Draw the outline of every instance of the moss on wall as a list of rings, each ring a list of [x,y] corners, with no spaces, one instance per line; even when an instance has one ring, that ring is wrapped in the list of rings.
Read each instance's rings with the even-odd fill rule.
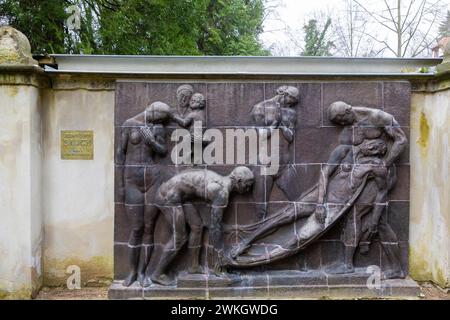
[[[31,287],[27,286],[23,286],[23,287],[10,291],[6,290],[0,290],[0,300],[12,300],[25,299],[29,299],[33,297],[33,291]]]
[[[445,271],[440,268],[438,263],[433,263],[425,259],[428,255],[427,253],[420,250],[415,250],[411,248],[410,251],[410,264],[409,269],[410,275],[414,280],[421,281],[432,281],[441,287],[446,288],[450,287],[450,280],[445,275]]]
[[[430,127],[429,126],[428,121],[424,112],[421,112],[419,130],[420,134],[419,138],[417,142],[421,147],[421,151],[423,155],[426,155],[430,131]]]
[[[450,203],[448,199],[449,189],[448,178],[449,174],[448,149],[448,139],[450,103],[450,91],[448,87],[446,90],[435,92],[416,92],[412,94],[411,117],[411,142],[410,146],[411,178],[410,246],[410,255],[409,260],[410,274],[413,279],[420,281],[432,281],[445,289],[450,287],[450,214]]]
[[[113,276],[113,261],[112,257],[105,257],[97,256],[87,260],[79,259],[75,257],[61,260],[55,259],[46,259],[44,262],[44,286],[66,286],[67,279],[71,275],[66,272],[68,266],[75,265],[80,267],[81,275],[81,286],[84,287],[105,286],[111,283]]]

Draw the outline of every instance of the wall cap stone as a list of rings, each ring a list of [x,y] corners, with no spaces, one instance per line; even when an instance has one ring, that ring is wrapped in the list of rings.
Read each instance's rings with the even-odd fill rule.
[[[450,69],[440,72],[438,72],[435,77],[426,81],[412,81],[412,92],[424,92],[431,93],[441,91],[450,90]]]
[[[221,57],[215,56],[135,56],[113,55],[68,55],[58,54],[53,56],[59,68],[46,67],[46,72],[53,74],[63,73],[72,74],[101,74],[105,76],[127,77],[164,76],[173,77],[177,76],[204,77],[218,76],[225,77],[300,77],[328,77],[332,76],[357,77],[363,76],[368,77],[416,77],[425,78],[435,75],[431,68],[442,62],[442,59],[418,58],[350,58],[328,57],[261,57],[225,56]]]
[[[51,87],[51,83],[50,79],[41,68],[36,65],[0,65],[0,85],[29,85],[34,86],[40,88],[46,88]]]
[[[36,65],[39,63],[32,58],[30,44],[27,38],[24,34],[10,26],[2,26],[0,29],[0,65]]]

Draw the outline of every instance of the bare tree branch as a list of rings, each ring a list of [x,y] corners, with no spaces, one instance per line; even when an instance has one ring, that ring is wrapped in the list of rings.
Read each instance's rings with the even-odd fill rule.
[[[407,18],[409,16],[412,5],[414,4],[415,0],[411,0],[408,7],[406,15]],[[405,30],[404,27],[405,24],[407,20],[405,18],[400,28],[401,31]]]
[[[402,29],[398,26],[396,21],[393,15],[390,7],[386,0],[384,0],[384,2],[387,8],[392,21],[394,25],[395,26],[397,31]],[[398,11],[398,8],[397,9]]]
[[[378,16],[377,14],[366,9],[359,1],[355,0],[354,0],[363,10],[373,18],[380,24],[390,30],[394,32],[398,32],[396,30],[384,23],[377,17]]]
[[[395,55],[397,55],[396,51],[392,49],[388,43],[384,40],[380,40],[373,36],[369,33],[366,33],[364,34],[368,36],[377,42],[385,45],[385,48],[392,52]]]
[[[428,46],[434,41],[433,32],[437,25],[438,19],[443,8],[441,0],[434,1],[428,0],[414,1],[416,0],[397,0],[397,8],[393,7],[388,0],[383,0],[385,9],[380,9],[362,4],[360,0],[354,0],[357,5],[367,14],[369,15],[375,25],[380,25],[392,33],[388,34],[384,40],[382,40],[370,33],[364,32],[379,44],[385,45],[388,51],[400,57],[404,57],[410,54],[414,56],[421,54],[426,51]],[[389,43],[393,41],[395,35],[397,50],[393,50],[393,47]]]

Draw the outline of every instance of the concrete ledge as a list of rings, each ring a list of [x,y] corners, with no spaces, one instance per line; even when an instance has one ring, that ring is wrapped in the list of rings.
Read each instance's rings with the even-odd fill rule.
[[[428,80],[429,81],[423,82],[418,81],[412,83],[412,91],[415,92],[425,92],[432,93],[446,90],[450,89],[450,70],[441,73],[437,73],[433,78]]]
[[[419,69],[433,67],[440,63],[443,59],[367,58],[306,57],[231,57],[201,56],[197,57],[189,56],[145,56],[91,55],[52,55],[58,65],[58,69],[47,67],[46,72],[51,73],[119,74],[136,75],[235,75],[242,76],[249,75],[300,76],[304,75],[311,76],[337,76],[341,75],[352,76],[403,76],[426,77],[433,76],[433,72],[420,73]]]
[[[367,280],[370,275],[362,272],[344,275],[328,275],[319,271],[311,272],[288,271],[284,272],[272,272],[263,274],[243,275],[230,274],[227,278],[220,278],[210,275],[181,275],[176,286],[163,286],[154,284],[147,288],[142,288],[137,282],[128,288],[123,286],[121,281],[115,281],[111,286],[108,293],[109,299],[233,299],[237,298],[254,299],[332,299],[381,298],[418,299],[420,292],[420,288],[416,282],[410,279],[398,279],[381,281],[380,287],[371,289],[366,284]]]
[[[0,65],[0,85],[30,85],[39,88],[46,88],[51,87],[51,83],[50,79],[46,74],[43,69],[36,65]]]

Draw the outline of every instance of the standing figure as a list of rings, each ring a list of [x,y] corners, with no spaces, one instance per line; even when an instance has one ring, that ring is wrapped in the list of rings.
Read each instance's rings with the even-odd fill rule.
[[[284,138],[280,143],[280,148],[279,152],[281,164],[287,164],[291,162],[290,155],[290,146],[294,138],[294,132],[297,116],[296,110],[294,108],[299,101],[299,92],[297,88],[290,86],[282,86],[277,89],[275,97],[258,103],[252,107],[251,113],[256,126],[259,127],[259,132],[266,131],[269,139],[272,130],[276,129],[280,129]],[[255,202],[256,212],[255,211],[257,221],[263,220],[267,214],[267,205],[275,182],[289,199],[288,187],[281,182],[280,178],[285,172],[287,166],[283,166],[284,169],[280,170],[274,175],[262,175],[255,173],[255,185],[253,191],[253,197]]]
[[[154,161],[155,155],[165,155],[167,151],[165,139],[165,129],[162,124],[170,119],[171,107],[161,102],[154,102],[141,113],[125,121],[122,126],[120,139],[116,153],[116,162],[119,167],[117,179],[118,183],[119,201],[125,203],[126,211],[131,220],[132,226],[128,244],[129,273],[123,283],[124,286],[130,286],[136,279],[143,285],[145,278],[145,270],[148,264],[153,246],[153,233],[155,218],[158,212],[157,207],[150,205],[146,205],[146,194],[150,195],[147,200],[152,201],[152,197],[160,183],[160,173]]]
[[[228,204],[230,194],[234,191],[241,193],[247,192],[252,186],[254,179],[252,171],[246,167],[241,166],[236,168],[226,177],[209,170],[194,169],[183,171],[162,184],[159,188],[156,195],[156,203],[168,225],[172,227],[172,237],[165,246],[159,262],[151,278],[153,282],[168,285],[172,282],[167,273],[167,268],[188,240],[190,259],[189,270],[196,273],[199,269],[199,252],[202,234],[202,224],[201,219],[195,210],[186,211],[185,204],[194,199],[199,199],[208,203],[211,207],[211,220],[209,228],[210,242],[216,253],[214,271],[217,275],[220,271],[220,260],[224,255],[222,228],[222,215]],[[186,228],[187,224],[190,228],[189,236]]]
[[[397,236],[390,226],[387,221],[387,193],[396,183],[396,172],[394,163],[406,147],[407,139],[405,134],[393,116],[381,110],[362,107],[353,107],[341,101],[331,103],[329,110],[329,119],[333,122],[345,126],[340,138],[341,143],[353,146],[359,145],[366,139],[383,139],[388,146],[392,142],[382,161],[382,166],[387,167],[386,188],[383,192],[383,197],[377,200],[367,226],[366,230],[355,229],[355,224],[360,225],[360,220],[362,215],[348,214],[343,236],[345,248],[345,263],[338,268],[333,269],[335,273],[347,273],[353,270],[353,257],[357,247],[362,243],[361,252],[367,253],[369,243],[374,234],[378,234],[381,245],[387,257],[387,269],[384,273],[385,278],[394,278],[405,277],[400,265],[400,253]],[[330,175],[325,172],[322,176],[326,179]],[[363,232],[361,238],[359,232]]]
[[[345,188],[328,188],[328,181],[339,170],[347,170],[351,167],[351,176],[347,183],[353,192],[358,188],[362,181],[367,177],[367,184],[355,204],[355,208],[347,213],[345,217],[345,225],[342,237],[345,249],[344,254],[344,261],[332,266],[327,269],[328,273],[334,274],[354,272],[353,260],[356,249],[363,239],[365,232],[376,232],[380,230],[380,238],[389,242],[389,248],[386,252],[389,263],[388,269],[383,273],[386,278],[400,278],[404,277],[400,261],[400,253],[396,236],[385,220],[388,197],[389,185],[391,184],[389,172],[382,158],[387,153],[387,146],[383,139],[366,140],[357,147],[341,145],[334,151],[331,158],[321,174],[319,186],[316,213],[319,219],[326,220],[326,198],[342,192]],[[354,164],[340,167],[341,159],[354,157]]]

